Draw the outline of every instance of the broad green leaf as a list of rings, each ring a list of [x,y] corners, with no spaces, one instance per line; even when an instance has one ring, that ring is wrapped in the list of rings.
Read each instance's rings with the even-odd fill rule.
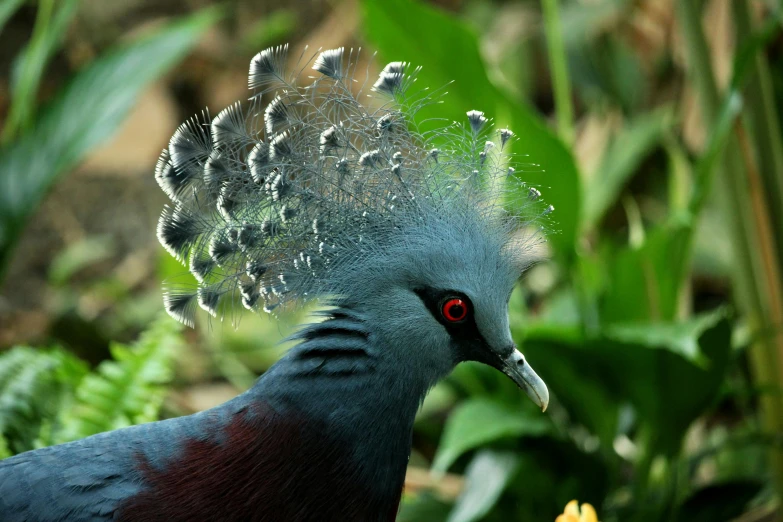
[[[442,11],[422,3],[409,0],[364,0],[364,27],[367,37],[386,61],[403,60],[423,67],[417,83],[435,90],[448,85],[443,104],[427,107],[418,114],[417,119],[424,122],[429,118],[441,118],[447,121],[466,121],[465,113],[470,110],[482,110],[501,126],[508,125],[519,139],[514,150],[525,155],[524,162],[539,165],[532,169],[517,168],[518,176],[525,182],[540,187],[546,201],[556,207],[552,217],[554,233],[549,239],[559,254],[569,260],[572,256],[580,212],[580,181],[572,155],[532,109],[521,101],[513,99],[490,82],[479,49],[477,37],[466,24]]]
[[[555,323],[553,324],[533,324],[524,330],[511,327],[513,336],[527,360],[547,385],[552,396],[566,408],[573,421],[580,423],[601,440],[609,448],[617,434],[619,408],[624,399],[605,377],[610,370],[601,364],[602,360],[589,349],[581,328],[577,326],[570,327]]]
[[[431,469],[437,472],[444,472],[464,453],[483,445],[502,439],[517,438],[523,436],[539,436],[548,432],[551,428],[550,422],[540,414],[514,409],[491,399],[480,398],[466,400],[454,410],[448,419]]]
[[[495,504],[518,468],[519,464],[519,458],[516,454],[507,452],[497,452],[489,450],[483,450],[477,453],[465,471],[466,482],[464,488],[448,518],[448,522],[474,522],[479,520],[489,512]]]
[[[515,335],[528,359],[548,385],[553,396],[565,406],[571,416],[599,436],[605,444],[611,445],[615,435],[619,404],[632,403],[640,421],[651,433],[652,451],[668,455],[679,452],[681,440],[691,423],[708,409],[716,399],[727,370],[731,348],[731,327],[723,314],[716,313],[716,317],[705,318],[698,336],[699,352],[707,363],[700,366],[683,356],[681,348],[672,345],[674,338],[670,332],[650,334],[642,343],[599,334],[594,337],[582,337],[578,330],[568,331],[560,326],[537,325]]]
[[[12,249],[28,218],[59,175],[76,165],[89,151],[109,138],[122,122],[141,91],[175,64],[192,47],[203,32],[216,18],[215,11],[209,10],[163,28],[151,35],[119,48],[103,56],[78,73],[54,102],[44,110],[31,131],[23,135],[0,150],[0,274],[2,274]]]
[[[697,365],[704,366],[707,362],[700,350],[698,341],[702,333],[708,329],[714,327],[725,315],[724,310],[718,310],[711,313],[701,315],[686,321],[678,322],[634,323],[616,323],[608,325],[603,329],[603,333],[607,338],[626,343],[668,350],[679,355]]]
[[[664,107],[632,119],[609,144],[604,152],[600,165],[587,184],[584,191],[583,224],[588,228],[596,226],[606,211],[616,200],[625,183],[630,179],[644,159],[658,146],[663,136],[672,126],[673,116],[670,108]]]

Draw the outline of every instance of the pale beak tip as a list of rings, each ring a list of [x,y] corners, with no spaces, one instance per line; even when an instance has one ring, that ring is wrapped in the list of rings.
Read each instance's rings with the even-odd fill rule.
[[[525,391],[529,398],[545,412],[547,410],[549,402],[549,392],[547,387],[543,380],[538,376],[519,351],[515,349],[505,360],[503,366],[503,371],[521,388]]]

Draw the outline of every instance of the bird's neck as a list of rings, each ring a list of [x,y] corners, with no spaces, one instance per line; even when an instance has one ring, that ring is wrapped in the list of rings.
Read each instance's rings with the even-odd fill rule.
[[[345,420],[358,427],[369,423],[374,426],[392,424],[406,432],[409,437],[416,412],[428,390],[443,376],[443,372],[423,373],[415,370],[405,361],[395,357],[392,349],[385,344],[381,336],[375,333],[361,314],[350,310],[332,311],[328,320],[305,327],[291,338],[300,342],[294,347],[258,381],[254,391],[262,395],[265,400],[293,407],[315,417]]]
[[[412,428],[416,413],[426,393],[442,375],[442,371],[425,374],[395,357],[380,335],[375,334],[360,314],[345,310],[334,312],[326,321],[308,326],[294,336],[301,341],[263,376],[249,394],[283,411],[291,409],[305,418],[311,419],[332,438],[343,440],[349,445],[361,472],[368,474],[366,478],[401,489],[411,447]]]

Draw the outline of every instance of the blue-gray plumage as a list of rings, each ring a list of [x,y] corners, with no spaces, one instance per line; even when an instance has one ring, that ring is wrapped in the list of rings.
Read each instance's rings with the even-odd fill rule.
[[[319,297],[327,307],[321,321],[304,327],[294,336],[299,342],[244,394],[216,408],[190,416],[124,429],[0,460],[0,521],[130,520],[391,521],[396,515],[408,460],[414,415],[429,389],[462,361],[481,361],[505,373],[545,409],[549,392],[513,344],[508,324],[508,299],[519,274],[532,262],[540,224],[503,208],[512,194],[521,194],[532,209],[540,205],[538,189],[517,183],[502,151],[513,134],[502,128],[493,142],[483,112],[469,111],[467,127],[453,125],[434,133],[418,134],[409,116],[433,98],[409,93],[417,70],[402,62],[389,63],[371,89],[386,103],[372,112],[360,105],[351,91],[354,65],[341,48],[320,53],[312,67],[323,75],[306,89],[298,87],[282,72],[287,48],[280,47],[259,53],[251,64],[250,85],[256,91],[247,110],[235,104],[212,120],[194,120],[180,127],[162,156],[155,175],[175,206],[165,209],[158,227],[159,241],[197,276],[198,289],[168,288],[165,301],[169,314],[190,325],[197,305],[216,317],[234,317],[236,301],[251,310],[267,310]],[[260,100],[265,93],[276,94],[264,110]]]

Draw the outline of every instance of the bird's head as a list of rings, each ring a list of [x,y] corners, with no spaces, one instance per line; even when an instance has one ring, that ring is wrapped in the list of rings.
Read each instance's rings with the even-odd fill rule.
[[[211,119],[207,113],[180,126],[158,162],[156,178],[173,203],[163,211],[157,231],[162,245],[189,267],[199,287],[169,288],[165,300],[169,314],[190,325],[199,306],[215,317],[234,317],[237,303],[250,310],[271,312],[315,298],[326,298],[343,307],[361,311],[389,357],[412,378],[430,386],[462,360],[484,362],[507,374],[543,409],[548,403],[547,389],[516,348],[509,331],[508,302],[514,283],[532,259],[531,250],[538,240],[541,222],[554,208],[542,204],[540,191],[518,180],[509,143],[515,135],[508,129],[495,129],[481,111],[469,110],[466,122],[448,124],[432,131],[419,131],[416,111],[438,101],[438,93],[412,90],[419,70],[405,62],[389,62],[371,88],[373,107],[364,106],[355,92],[356,52],[338,48],[314,55],[312,69],[320,73],[307,88],[296,85],[297,75],[286,75],[287,46],[264,50],[251,61],[249,81],[253,94],[248,105],[234,104]]]
[[[362,311],[393,358],[423,379],[433,382],[452,370],[456,364],[467,361],[477,361],[493,367],[507,375],[540,407],[545,410],[549,399],[547,387],[517,348],[510,333],[508,307],[512,291],[521,274],[536,255],[537,233],[519,229],[519,222],[490,209],[479,210],[467,200],[459,203],[439,204],[417,210],[415,220],[398,228],[375,245],[364,244],[364,254],[336,268],[332,276],[341,296],[340,304]]]

